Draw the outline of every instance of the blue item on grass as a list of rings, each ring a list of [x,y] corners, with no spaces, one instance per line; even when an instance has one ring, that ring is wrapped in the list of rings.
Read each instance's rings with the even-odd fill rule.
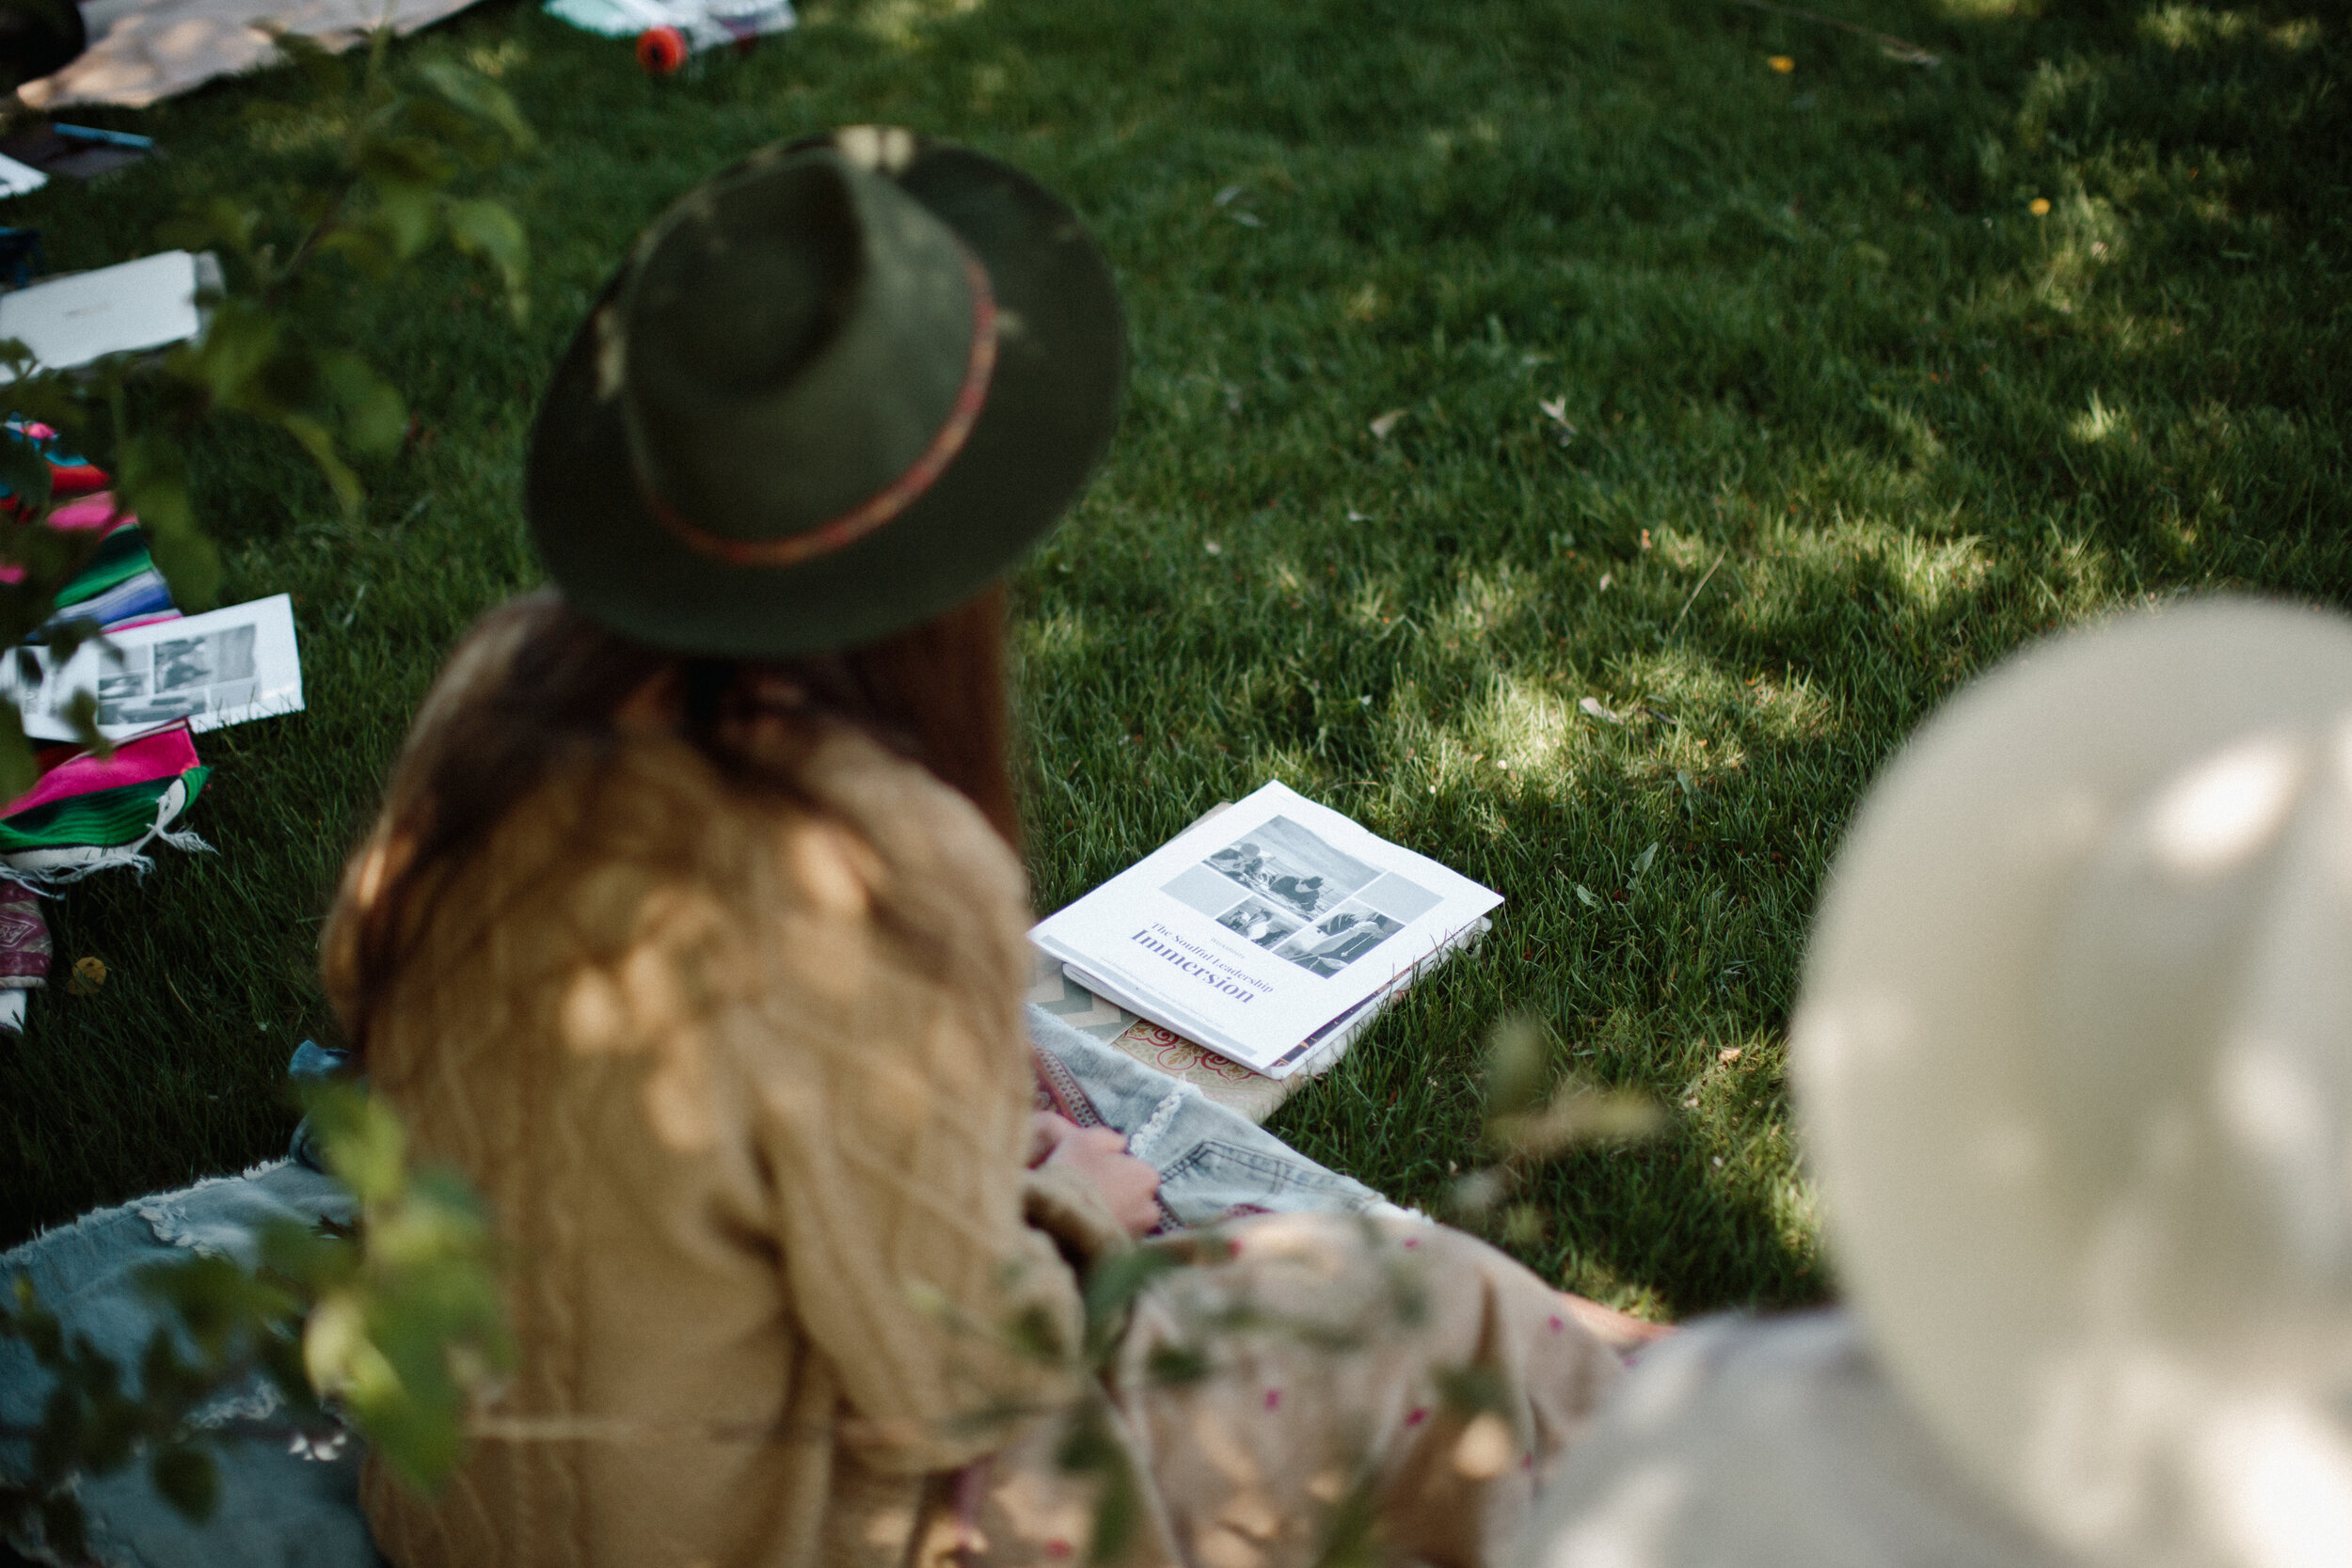
[[[87,142],[140,150],[152,150],[155,145],[153,138],[141,135],[51,121],[49,129],[59,136],[69,140]]]
[[[307,1037],[297,1046],[289,1063],[288,1077],[297,1085],[320,1084],[344,1074],[353,1065],[353,1056],[348,1051],[325,1047]],[[324,1171],[310,1118],[306,1115],[299,1122],[291,1140],[288,1152],[291,1158],[311,1171]]]
[[[20,289],[28,285],[45,270],[46,263],[40,230],[29,228],[0,227],[0,283],[10,289]]]
[[[288,1073],[290,1078],[298,1081],[310,1081],[330,1079],[345,1071],[352,1063],[351,1053],[344,1050],[324,1047],[306,1037],[296,1048],[290,1060]]]

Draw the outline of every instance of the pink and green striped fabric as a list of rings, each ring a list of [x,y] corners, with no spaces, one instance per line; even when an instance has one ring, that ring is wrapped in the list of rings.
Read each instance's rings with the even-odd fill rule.
[[[0,808],[0,878],[40,885],[70,881],[109,866],[151,864],[143,850],[156,837],[183,848],[205,847],[194,834],[168,831],[201,789],[207,777],[184,724],[119,745],[106,758],[71,745],[40,751],[41,776],[31,791]],[[56,620],[84,619],[107,631],[179,616],[135,517],[118,515],[103,471],[64,450],[48,427],[10,422],[0,438],[33,441],[50,466],[56,504],[47,521],[56,528],[108,530],[88,562],[58,595]],[[0,566],[0,579],[10,578],[15,570]]]

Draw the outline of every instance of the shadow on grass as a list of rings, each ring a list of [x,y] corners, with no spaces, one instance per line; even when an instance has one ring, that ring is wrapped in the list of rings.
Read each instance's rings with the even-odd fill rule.
[[[1654,1094],[1675,1119],[1657,1146],[1565,1161],[1537,1184],[1549,1231],[1521,1255],[1580,1289],[1662,1311],[1812,1299],[1829,1287],[1781,1075],[1781,1040],[1816,887],[1848,814],[1888,752],[1953,687],[2031,637],[2122,606],[2222,586],[2341,604],[2352,597],[2346,343],[2352,136],[2342,28],[2304,28],[2294,7],[2002,7],[1858,0],[1839,12],[1936,51],[1929,71],[1804,22],[1710,3],[1061,0],[811,6],[805,30],[665,82],[517,0],[496,0],[402,47],[496,62],[548,148],[500,180],[533,232],[535,314],[519,329],[440,265],[353,301],[352,332],[410,391],[420,428],[360,521],[338,518],[295,455],[229,434],[199,454],[199,501],[227,543],[232,597],[295,594],[311,712],[205,738],[215,776],[192,822],[221,848],[54,901],[60,957],[103,956],[116,977],[95,998],[37,997],[30,1037],[0,1051],[0,1241],[87,1206],[274,1154],[289,1121],[274,1089],[294,1037],[331,1030],[312,975],[315,919],[426,679],[466,621],[536,577],[516,513],[521,438],[544,369],[636,227],[696,177],[769,140],[853,120],[898,119],[1005,153],[1069,195],[1120,267],[1137,349],[1126,424],[1103,481],[1018,582],[1033,879],[1045,910],[1117,872],[1208,806],[1276,776],[1507,894],[1493,937],[1417,991],[1276,1124],[1307,1150],[1409,1201],[1431,1202],[1476,1158],[1478,1044],[1505,1012],[1547,1021],[1567,1069]],[[285,89],[267,76],[101,122],[160,135],[171,159],[19,199],[62,267],[135,256],[176,201],[269,179],[301,146],[254,141],[243,106]]]

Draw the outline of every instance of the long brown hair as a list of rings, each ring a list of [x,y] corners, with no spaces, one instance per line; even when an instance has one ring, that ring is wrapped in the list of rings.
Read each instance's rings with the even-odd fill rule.
[[[375,827],[347,871],[325,956],[329,986],[354,1046],[364,1053],[368,1022],[397,976],[422,920],[431,891],[527,796],[558,770],[595,766],[620,740],[623,705],[667,681],[680,735],[742,787],[799,795],[790,766],[741,744],[754,721],[773,718],[810,739],[824,724],[855,724],[969,798],[1017,854],[1021,829],[1010,768],[1003,587],[995,586],[927,623],[858,648],[789,661],[744,660],[681,656],[634,642],[580,615],[550,591],[527,596],[490,613],[469,635],[420,714]]]

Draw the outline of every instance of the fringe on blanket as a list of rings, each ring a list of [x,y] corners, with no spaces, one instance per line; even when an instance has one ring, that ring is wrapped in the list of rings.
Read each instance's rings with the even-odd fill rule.
[[[221,1182],[249,1180],[268,1175],[291,1163],[289,1157],[281,1156],[246,1166],[241,1172],[201,1178],[178,1192],[145,1196],[119,1204],[97,1208],[60,1224],[39,1226],[25,1240],[0,1253],[0,1272],[12,1272],[25,1267],[39,1243],[95,1230],[129,1212],[139,1219],[166,1244],[194,1247],[194,1243],[169,1231],[184,1232],[184,1220],[176,1212],[162,1207],[167,1201]],[[167,1216],[165,1228],[158,1226],[158,1214]]]
[[[0,858],[0,878],[40,891],[67,885],[102,871],[127,866],[141,878],[154,867],[153,858],[143,851],[156,840],[183,852],[215,852],[213,847],[193,830],[169,831],[167,825],[184,810],[190,796],[184,780],[175,780],[158,798],[155,823],[135,842],[117,846],[77,846],[24,850]]]

